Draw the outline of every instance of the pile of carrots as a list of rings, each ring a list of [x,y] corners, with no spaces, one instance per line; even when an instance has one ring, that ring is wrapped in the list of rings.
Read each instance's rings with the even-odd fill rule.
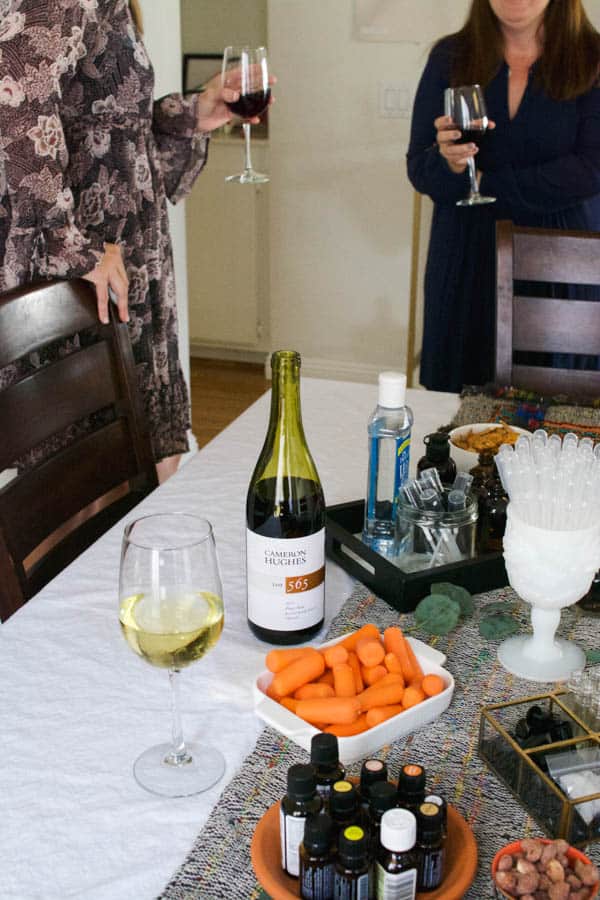
[[[322,650],[307,647],[270,650],[266,657],[266,667],[274,674],[266,694],[318,729],[343,737],[358,734],[443,691],[446,686],[444,680],[437,674],[424,674],[411,646],[398,626],[386,628],[382,639],[377,626],[369,624],[337,643]]]

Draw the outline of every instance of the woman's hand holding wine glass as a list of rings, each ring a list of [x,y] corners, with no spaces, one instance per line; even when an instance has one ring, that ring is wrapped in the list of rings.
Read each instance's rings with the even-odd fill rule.
[[[469,85],[446,89],[444,96],[445,115],[436,119],[434,123],[437,133],[437,141],[440,152],[453,172],[460,174],[468,167],[471,189],[469,195],[456,204],[469,206],[492,203],[497,198],[484,196],[479,193],[478,181],[474,158],[488,129],[493,129],[496,125],[488,119],[482,90],[479,85]]]
[[[260,116],[268,107],[271,102],[271,86],[275,80],[268,74],[267,52],[264,47],[255,48],[227,46],[224,51],[221,81],[223,95],[230,112],[244,119],[243,128],[245,143],[245,162],[243,172],[227,177],[225,181],[246,184],[255,184],[269,182],[268,176],[257,172],[253,169],[251,159],[250,130],[251,124],[257,122]]]

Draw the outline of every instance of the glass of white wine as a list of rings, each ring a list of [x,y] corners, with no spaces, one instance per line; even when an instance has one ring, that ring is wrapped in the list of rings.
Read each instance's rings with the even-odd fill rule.
[[[184,743],[178,694],[178,678],[180,669],[203,657],[216,643],[222,631],[224,618],[221,581],[212,526],[207,520],[183,512],[145,516],[126,526],[123,539],[119,583],[119,618],[122,631],[131,649],[150,664],[167,670],[171,687],[172,723],[172,742],[153,746],[142,754],[134,763],[134,775],[140,785],[154,794],[172,797],[187,796],[207,790],[222,777],[225,767],[224,755],[212,747]]]

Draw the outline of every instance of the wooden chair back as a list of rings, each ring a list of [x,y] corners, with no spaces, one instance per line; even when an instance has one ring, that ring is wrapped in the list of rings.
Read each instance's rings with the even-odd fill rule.
[[[104,326],[98,321],[95,291],[89,283],[81,280],[46,283],[19,289],[0,297],[0,368],[64,339],[82,332],[81,348],[36,369],[19,381],[0,391],[0,473],[34,448],[57,437],[58,452],[44,454],[41,464],[19,468],[18,475],[0,489],[0,617],[3,621],[158,485],[149,437],[141,405],[127,324],[119,323],[111,308],[111,322]],[[108,505],[93,514],[29,565],[26,560],[59,529],[103,496]]]
[[[496,228],[497,253],[496,290],[497,299],[496,322],[496,382],[548,394],[564,393],[588,397],[600,397],[600,371],[588,369],[570,369],[514,363],[514,351],[594,355],[600,356],[600,233],[519,227],[508,221],[498,221]],[[559,299],[551,296],[522,296],[515,292],[515,283],[524,281],[551,284],[597,286],[596,300]]]

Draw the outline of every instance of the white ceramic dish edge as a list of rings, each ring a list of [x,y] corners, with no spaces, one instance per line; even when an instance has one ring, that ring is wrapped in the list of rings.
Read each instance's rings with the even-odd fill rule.
[[[417,639],[407,637],[425,674],[433,673],[441,676],[448,685],[441,693],[358,735],[338,738],[340,761],[345,764],[370,756],[387,744],[437,719],[447,708],[451,701],[455,684],[452,674],[442,667],[447,658],[440,652]],[[319,731],[267,696],[265,691],[273,676],[267,669],[258,675],[253,688],[256,714],[266,723],[295,742],[309,752],[312,737]],[[339,642],[339,637],[317,646],[323,648]]]
[[[479,433],[488,429],[502,427],[502,423],[475,423],[475,424],[459,426],[450,430],[449,435],[451,450],[451,457],[455,462],[459,471],[468,471],[477,464],[478,456],[478,452],[474,451],[466,450],[454,444],[453,438],[471,432]],[[531,432],[523,428],[512,425],[508,425],[511,429],[520,434],[531,435]]]

